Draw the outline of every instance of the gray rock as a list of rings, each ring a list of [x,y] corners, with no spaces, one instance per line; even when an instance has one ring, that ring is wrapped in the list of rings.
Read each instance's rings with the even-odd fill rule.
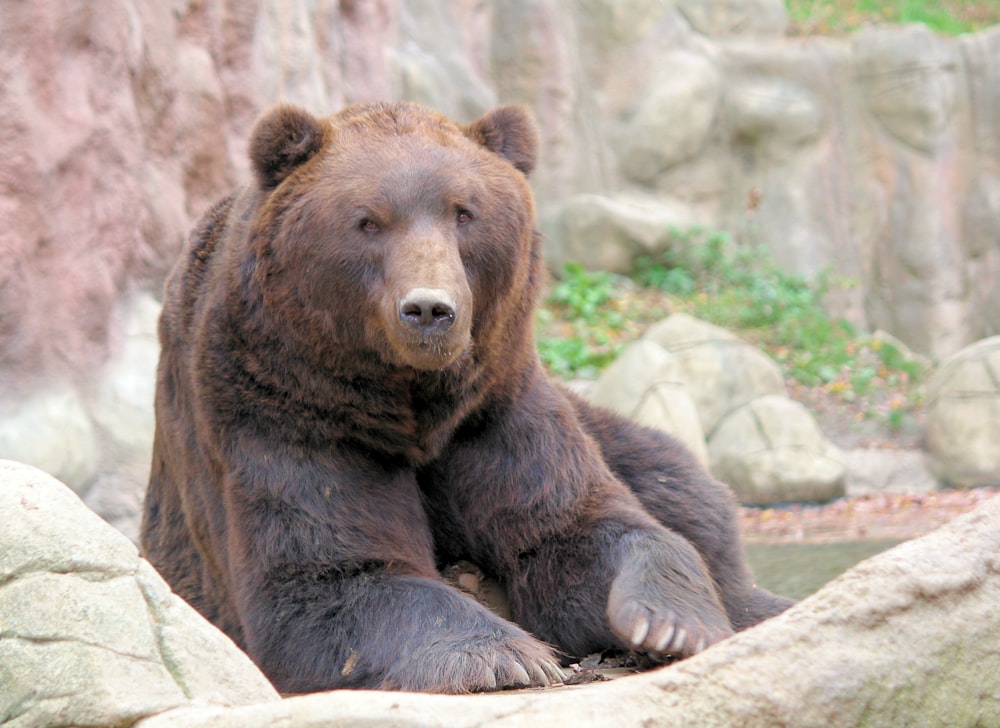
[[[788,24],[788,16],[785,3],[780,0],[677,0],[677,7],[697,31],[713,36],[737,36],[779,37],[784,35]]]
[[[955,72],[958,66],[957,46],[936,36],[925,24],[915,23],[903,26],[877,26],[864,29],[853,36],[854,60],[862,93],[868,108],[887,132],[899,141],[923,153],[932,154],[938,146],[954,113],[957,93]]]
[[[122,340],[120,348],[107,364],[98,383],[90,412],[106,443],[106,451],[117,463],[126,464],[138,463],[148,468],[151,456],[155,423],[153,413],[156,373],[160,349],[157,333],[157,324],[161,306],[151,293],[141,292],[130,302],[121,332]]]
[[[794,154],[800,146],[814,140],[822,130],[824,123],[824,110],[815,92],[790,79],[757,76],[739,85],[732,85],[726,89],[725,107],[728,129],[737,143],[754,146],[776,160],[784,155],[775,148],[784,148],[788,157]]]
[[[857,448],[842,451],[846,468],[845,485],[846,495],[855,496],[876,493],[920,493],[935,490],[940,486],[928,466],[926,453],[921,450],[890,449],[884,448]]]
[[[230,705],[267,702],[278,697],[266,679],[236,646],[175,595],[127,539],[86,508],[68,488],[41,471],[19,463],[0,460],[0,598],[0,722],[13,726],[86,725],[122,725],[175,707],[192,703]]]
[[[926,437],[933,472],[942,480],[955,487],[969,487],[1000,484],[1000,335],[976,343],[962,350],[947,361],[932,375],[927,384]]]
[[[604,270],[626,274],[632,271],[635,257],[639,255],[649,255],[667,250],[672,243],[671,230],[678,228],[689,228],[694,222],[690,212],[682,205],[672,203],[668,200],[656,200],[634,195],[624,195],[613,198],[594,194],[581,194],[567,200],[543,220],[542,227],[552,242],[546,252],[550,265],[558,271],[566,262],[577,262],[592,270]]]
[[[674,314],[649,328],[643,338],[658,344],[669,352],[677,361],[683,378],[695,402],[704,432],[710,438],[714,430],[727,415],[752,400],[765,395],[784,395],[786,391],[782,372],[779,366],[759,350],[723,329],[685,314]]]
[[[824,438],[812,416],[801,403],[781,396],[770,395],[755,399],[725,417],[709,438],[708,447],[711,470],[714,476],[730,485],[743,504],[769,504],[790,501],[823,501],[844,495],[846,466],[843,455],[835,446]]]
[[[703,433],[695,404],[687,390],[686,384],[675,359],[661,347],[651,341],[639,340],[628,345],[614,362],[604,370],[590,393],[591,400],[596,404],[610,408],[641,424],[660,429],[675,436],[691,450],[703,465],[708,465],[708,457]]]
[[[482,74],[488,69],[469,60],[468,48],[461,43],[441,43],[440,39],[466,26],[461,16],[473,12],[450,3],[441,3],[434,0],[413,0],[400,6],[400,34],[407,40],[394,49],[391,56],[396,67],[399,86],[393,95],[398,98],[433,106],[449,116],[464,120],[475,119],[497,103],[496,93]]]
[[[616,725],[635,725],[770,728],[777,726],[983,726],[1000,724],[1000,621],[1000,498],[995,498],[926,537],[906,543],[863,562],[787,612],[713,646],[694,657],[661,670],[577,688],[494,695],[455,696],[339,691],[238,708],[181,708],[141,721],[138,728],[262,728],[273,725],[322,726],[439,726],[608,725],[610,712]]]
[[[78,493],[85,493],[98,472],[99,460],[98,439],[81,397],[70,384],[63,382],[53,384],[18,403],[12,411],[0,412],[0,457],[30,464],[51,474],[65,483]]]
[[[156,372],[160,349],[157,334],[157,324],[161,306],[151,293],[141,292],[131,300],[126,313],[120,346],[103,371],[96,385],[89,409],[100,438],[100,450],[103,461],[100,471],[84,496],[85,503],[134,542],[138,542],[142,500],[148,480],[155,426],[153,414]]]
[[[625,177],[644,184],[650,183],[665,170],[694,157],[703,150],[717,115],[721,92],[720,72],[704,55],[683,51],[676,51],[665,56],[649,88],[649,93],[643,95],[634,114],[621,132],[620,161]]]

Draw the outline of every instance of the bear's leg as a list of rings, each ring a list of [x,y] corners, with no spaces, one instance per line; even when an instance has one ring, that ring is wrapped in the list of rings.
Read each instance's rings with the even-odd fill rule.
[[[586,430],[597,440],[605,460],[614,474],[631,488],[647,511],[668,528],[680,534],[695,547],[705,562],[715,582],[733,627],[739,631],[786,610],[793,602],[754,585],[752,573],[746,561],[739,532],[737,503],[730,489],[712,478],[690,452],[677,440],[663,433],[637,425],[611,412],[592,406],[573,396],[573,403]]]
[[[172,479],[166,474],[163,459],[159,452],[154,451],[151,475],[145,496],[141,538],[143,555],[171,585],[171,589],[236,642],[241,636],[238,623],[225,611],[223,602],[213,590],[209,577],[210,572],[186,525],[183,502]]]
[[[441,581],[434,565],[429,527],[412,473],[361,457],[334,456],[327,452],[286,453],[259,442],[256,447],[240,447],[244,456],[226,483],[229,576],[242,626],[246,650],[281,692],[306,692],[343,687],[462,692],[556,683],[562,676],[549,648]]]
[[[420,478],[433,518],[439,543],[449,555],[464,551],[468,558],[501,578],[509,593],[514,620],[536,635],[575,656],[613,647],[637,648],[655,654],[689,655],[733,632],[704,560],[683,536],[666,528],[646,512],[633,493],[609,471],[594,440],[584,432],[573,409],[562,393],[539,374],[520,395],[488,409],[490,414],[458,433],[440,460]]]
[[[733,633],[703,562],[690,545],[656,525],[623,522],[613,516],[608,520],[582,524],[584,533],[570,539],[550,539],[533,551],[509,581],[510,599],[515,619],[532,633],[551,641],[570,656],[582,656],[614,647],[639,650],[655,658],[690,656]]]

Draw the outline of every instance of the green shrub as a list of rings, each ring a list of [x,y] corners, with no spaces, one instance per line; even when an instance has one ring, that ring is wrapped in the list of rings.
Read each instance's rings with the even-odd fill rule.
[[[848,402],[863,399],[862,413],[883,419],[890,428],[898,430],[918,404],[918,396],[910,386],[924,373],[890,342],[860,335],[848,322],[828,316],[822,302],[832,285],[850,285],[827,272],[811,278],[781,270],[764,247],[736,245],[728,234],[703,228],[670,231],[671,248],[662,254],[637,258],[631,280],[605,272],[591,272],[576,264],[566,266],[538,314],[538,348],[542,361],[551,373],[562,378],[593,378],[617,356],[625,342],[641,334],[645,326],[680,310],[730,330],[761,348],[782,366],[786,376],[808,387],[818,387]]]
[[[822,306],[831,278],[827,272],[813,280],[780,269],[765,248],[758,246],[738,246],[724,233],[693,228],[687,231],[671,230],[672,249],[657,258],[647,256],[636,261],[635,280],[643,285],[653,286],[680,298],[679,307],[711,323],[740,332],[785,365],[789,375],[807,384],[820,384],[831,380],[849,360],[845,346],[857,336],[848,322],[831,319]]]
[[[618,295],[617,290],[621,283],[614,275],[607,272],[590,272],[578,264],[569,264],[564,268],[562,278],[554,285],[538,315],[538,327],[542,333],[538,336],[537,346],[541,360],[551,373],[564,378],[593,378],[618,355],[621,345],[615,341],[615,334],[623,329],[624,318],[612,304]]]
[[[922,23],[935,32],[951,35],[973,32],[1000,23],[1000,4],[993,0],[787,0],[789,15],[794,30],[799,33],[841,34],[854,31],[868,23]]]

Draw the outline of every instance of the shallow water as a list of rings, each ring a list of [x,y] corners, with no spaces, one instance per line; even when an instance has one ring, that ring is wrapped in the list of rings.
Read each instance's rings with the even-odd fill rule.
[[[775,593],[795,599],[800,599],[808,596],[855,564],[896,545],[898,541],[883,540],[879,541],[857,541],[822,544],[746,544],[746,550],[757,584]]]

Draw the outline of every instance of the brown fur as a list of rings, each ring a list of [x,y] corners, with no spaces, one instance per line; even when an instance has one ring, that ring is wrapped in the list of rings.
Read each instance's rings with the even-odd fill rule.
[[[249,147],[256,182],[215,206],[194,231],[189,250],[168,281],[160,332],[156,441],[142,533],[144,552],[178,592],[242,646],[282,691],[310,691],[338,687],[380,687],[455,692],[551,682],[560,677],[548,642],[568,657],[614,646],[684,656],[783,609],[787,602],[755,589],[741,553],[731,494],[702,471],[678,443],[572,398],[545,377],[535,352],[532,324],[544,270],[527,179],[537,156],[537,133],[526,111],[503,106],[465,128],[414,104],[354,106],[322,121],[292,106],[277,107],[256,124]],[[500,619],[442,581],[438,570],[445,561],[468,558],[502,581],[510,595],[515,624]]]

